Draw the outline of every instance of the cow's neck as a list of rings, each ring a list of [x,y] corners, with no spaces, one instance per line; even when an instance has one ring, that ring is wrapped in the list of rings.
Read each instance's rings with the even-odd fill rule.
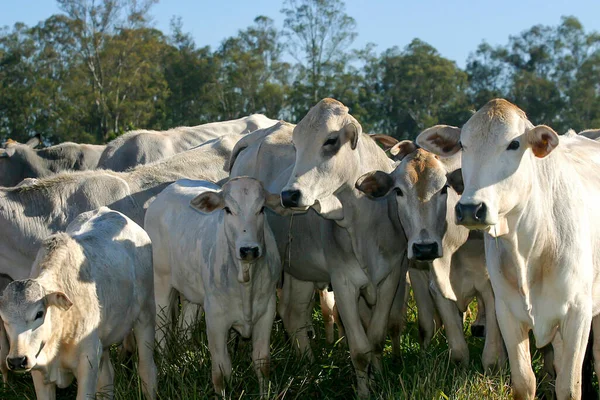
[[[374,264],[391,253],[402,254],[406,247],[406,241],[398,219],[396,199],[392,195],[381,201],[374,201],[369,199],[355,188],[355,183],[359,177],[370,171],[379,170],[389,173],[393,170],[392,162],[371,138],[363,136],[359,142],[356,150],[359,155],[359,162],[354,168],[354,177],[350,180],[335,194],[342,204],[344,217],[342,221],[337,221],[338,225],[349,232],[353,250],[362,266],[369,270],[370,279],[377,282],[386,275],[389,271],[381,265]]]

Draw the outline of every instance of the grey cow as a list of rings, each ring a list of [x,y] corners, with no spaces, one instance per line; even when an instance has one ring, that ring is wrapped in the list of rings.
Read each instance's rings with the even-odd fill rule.
[[[34,149],[40,142],[40,137],[33,137],[25,145],[8,139],[4,148],[0,150],[0,186],[7,187],[15,186],[25,178],[38,178],[47,177],[56,173],[71,170],[91,170],[96,168],[101,155],[106,146],[67,142],[41,149]]]
[[[132,131],[120,136],[107,144],[99,162],[99,167],[116,171],[123,171],[141,164],[148,164],[190,149],[208,141],[225,135],[244,134],[272,126],[277,123],[277,120],[272,120],[261,114],[256,114],[234,120],[210,123],[191,127],[178,127],[166,131],[138,130]]]

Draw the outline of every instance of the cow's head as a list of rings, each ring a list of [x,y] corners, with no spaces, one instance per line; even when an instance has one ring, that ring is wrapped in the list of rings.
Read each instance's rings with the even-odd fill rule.
[[[377,199],[386,196],[395,196],[397,200],[399,218],[408,240],[408,258],[417,262],[417,266],[428,267],[430,262],[443,255],[442,239],[446,231],[447,202],[449,194],[457,199],[458,195],[450,189],[447,165],[441,161],[433,154],[417,147],[412,141],[401,141],[390,150],[397,160],[401,161],[390,174],[380,171],[369,172],[358,179],[355,187],[370,198]]]
[[[293,142],[297,153],[293,170],[288,182],[281,193],[282,203],[285,207],[304,210],[312,206],[321,211],[326,208],[325,204],[331,204],[333,194],[350,181],[355,179],[356,170],[355,166],[359,161],[359,155],[356,149],[362,133],[362,127],[348,112],[348,108],[338,101],[331,99],[324,99],[312,108],[293,130]]]
[[[0,147],[0,186],[7,187],[15,186],[25,177],[36,177],[35,172],[36,166],[31,164],[36,158],[31,156],[34,148],[41,143],[40,136],[29,139],[24,145],[9,138],[1,149]]]
[[[221,210],[223,214],[224,231],[229,245],[240,264],[238,272],[238,280],[242,283],[249,282],[252,274],[250,265],[263,256],[265,249],[265,237],[264,233],[265,215],[265,206],[278,213],[286,212],[281,205],[280,196],[268,193],[264,188],[261,182],[253,178],[247,177],[235,177],[224,184],[220,191],[206,191],[191,200],[190,206],[204,213],[210,213]]]
[[[559,143],[558,135],[550,128],[543,125],[535,127],[528,121],[524,112],[514,105],[503,99],[496,99],[489,102],[469,119],[462,129],[438,126],[427,129],[418,136],[417,143],[424,148],[441,156],[448,156],[462,151],[462,175],[464,179],[464,192],[456,208],[456,222],[471,229],[484,229],[494,236],[499,236],[508,233],[507,217],[513,210],[517,210],[531,191],[534,181],[531,169],[536,159],[548,156]]]
[[[6,361],[9,369],[18,372],[26,372],[37,366],[37,358],[52,337],[53,331],[51,314],[59,310],[69,310],[72,305],[71,301],[63,292],[50,290],[46,288],[35,279],[11,282],[6,288],[0,298],[0,315],[3,321],[10,344],[10,349]]]

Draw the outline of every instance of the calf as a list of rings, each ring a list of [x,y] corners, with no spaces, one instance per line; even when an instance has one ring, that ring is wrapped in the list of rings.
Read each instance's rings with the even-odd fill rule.
[[[559,336],[563,345],[555,347],[557,399],[577,399],[581,397],[582,365],[593,317],[600,313],[600,231],[600,209],[597,205],[600,200],[600,144],[581,136],[567,135],[560,137],[548,126],[533,126],[521,109],[503,99],[496,99],[489,102],[469,119],[462,129],[445,126],[431,127],[419,135],[417,143],[428,150],[445,157],[461,152],[464,191],[455,209],[456,222],[470,229],[485,230],[485,251],[488,270],[496,298],[496,314],[509,355],[514,398],[534,399],[536,385],[531,363],[528,332],[532,329],[538,348],[550,343],[557,344]]]
[[[391,150],[400,162],[391,173],[376,171],[365,174],[357,181],[357,188],[372,198],[379,198],[393,193],[398,201],[398,215],[408,239],[408,256],[415,266],[431,270],[433,296],[444,325],[453,359],[464,364],[469,363],[469,353],[463,330],[462,313],[466,312],[469,304],[477,294],[481,295],[485,309],[489,310],[486,321],[486,342],[483,354],[483,368],[490,369],[505,360],[503,344],[494,311],[494,295],[485,265],[483,236],[474,234],[469,238],[469,230],[462,226],[456,225],[452,211],[458,200],[461,189],[452,178],[454,174],[460,174],[454,159],[441,160],[436,156],[422,149],[418,149],[412,141],[402,141]]]
[[[191,302],[201,305],[205,311],[207,334],[212,361],[212,379],[216,393],[224,394],[224,380],[229,379],[232,369],[227,347],[228,333],[232,327],[244,337],[252,338],[254,366],[260,383],[261,393],[265,392],[265,379],[269,372],[270,352],[270,336],[276,309],[276,286],[281,274],[281,263],[274,237],[265,217],[265,207],[280,209],[279,196],[268,194],[259,181],[246,177],[230,179],[222,188],[206,181],[179,180],[164,190],[149,207],[144,224],[153,241],[154,267],[157,312],[165,312],[165,321],[171,321],[172,298],[175,290]],[[163,330],[159,329],[159,344],[165,336]]]
[[[10,345],[7,361],[9,369],[18,372],[31,371],[38,399],[54,399],[56,387],[67,387],[76,377],[78,382],[77,399],[82,400],[95,396],[98,391],[107,391],[112,398],[113,371],[109,356],[109,347],[122,341],[133,329],[139,353],[139,370],[146,398],[155,398],[156,380],[156,369],[153,358],[155,313],[152,270],[152,256],[150,239],[143,229],[121,213],[103,207],[80,215],[67,227],[67,232],[53,235],[43,241],[33,266],[30,278],[10,283],[0,299],[0,315],[4,321]]]

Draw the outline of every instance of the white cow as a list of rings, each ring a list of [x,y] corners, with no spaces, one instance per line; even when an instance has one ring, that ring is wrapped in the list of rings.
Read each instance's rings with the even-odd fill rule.
[[[334,99],[324,99],[312,108],[297,126],[282,127],[280,131],[265,135],[253,133],[243,139],[234,147],[230,164],[232,176],[251,175],[263,181],[270,191],[282,191],[283,206],[308,212],[272,224],[282,254],[287,254],[283,264],[285,273],[280,311],[287,329],[302,352],[310,352],[306,326],[315,285],[322,289],[331,282],[340,316],[343,323],[358,381],[357,392],[362,396],[368,395],[368,376],[370,367],[378,368],[386,336],[390,308],[400,281],[401,299],[404,298],[404,278],[406,274],[405,244],[399,239],[403,234],[397,215],[396,201],[392,198],[379,202],[372,202],[354,188],[355,181],[363,174],[375,169],[391,172],[394,164],[370,137],[362,132],[361,126],[349,113],[347,107]],[[371,318],[364,327],[359,314],[359,302],[366,301],[371,309]]]
[[[229,330],[233,328],[246,338],[252,338],[253,350],[252,357],[261,388],[261,393],[265,393],[265,380],[268,376],[270,357],[270,336],[276,309],[276,286],[281,274],[281,263],[274,237],[265,217],[265,207],[281,209],[279,196],[267,193],[260,182],[252,178],[232,178],[222,188],[207,181],[180,180],[166,188],[151,205],[146,214],[145,226],[153,241],[154,269],[157,313],[165,312],[165,321],[171,321],[173,293],[178,292],[191,302],[202,306],[205,311],[207,334],[212,361],[212,379],[216,393],[224,394],[224,381],[230,378],[232,368],[227,346]],[[164,345],[164,330],[159,328],[158,341]]]
[[[494,369],[506,361],[503,343],[495,315],[494,295],[485,265],[483,236],[474,234],[470,236],[467,228],[455,224],[453,211],[462,190],[451,177],[459,173],[457,156],[443,160],[422,149],[418,149],[412,141],[402,141],[391,150],[400,162],[392,173],[373,171],[362,176],[357,183],[357,188],[375,199],[392,194],[398,199],[398,215],[408,239],[408,258],[418,267],[431,270],[432,293],[445,328],[453,360],[469,365],[469,352],[464,335],[461,314],[467,311],[469,305],[476,295],[480,294],[484,308],[488,310],[486,318],[486,341],[483,353],[483,366],[487,369]]]
[[[279,121],[270,119],[261,114],[256,114],[234,120],[210,123],[191,127],[179,127],[164,131],[140,130],[132,131],[120,136],[109,143],[99,159],[98,167],[118,171],[123,171],[141,164],[148,164],[190,149],[208,141],[227,135],[233,135],[244,134],[275,125]]]
[[[139,358],[138,368],[146,398],[156,398],[156,368],[153,360],[155,312],[153,284],[151,243],[146,231],[122,214],[103,207],[80,215],[67,227],[67,232],[53,235],[44,240],[34,263],[30,278],[10,283],[0,299],[0,312],[9,337],[10,349],[7,361],[9,369],[20,372],[31,371],[38,400],[54,399],[56,387],[67,387],[75,377],[78,381],[77,400],[83,400],[95,396],[98,391],[107,392],[112,398],[113,370],[109,355],[109,347],[122,341],[133,330],[137,343]]]
[[[495,99],[488,103],[468,120],[462,129],[446,126],[431,127],[418,136],[417,144],[441,156],[447,156],[462,151],[462,173],[464,180],[464,192],[456,207],[456,222],[471,229],[485,230],[485,250],[488,270],[496,298],[496,312],[510,361],[513,393],[517,399],[534,399],[536,385],[531,363],[528,332],[532,330],[538,347],[554,342],[557,374],[556,387],[557,399],[580,399],[582,364],[593,317],[600,312],[600,210],[597,205],[600,200],[600,144],[582,136],[559,136],[548,125],[533,126],[522,110],[505,100]],[[599,348],[593,351],[598,356]]]

